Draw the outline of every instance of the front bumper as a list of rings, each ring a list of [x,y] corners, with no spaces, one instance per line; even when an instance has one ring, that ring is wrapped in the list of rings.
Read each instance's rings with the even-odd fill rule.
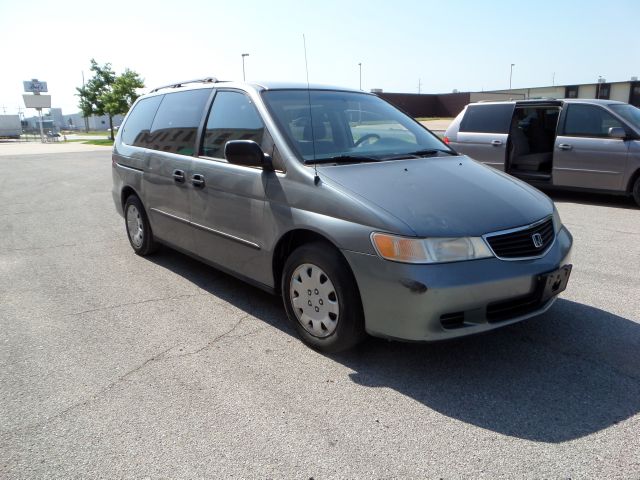
[[[432,341],[449,339],[482,332],[527,319],[545,312],[552,305],[556,296],[545,302],[536,302],[535,297],[538,284],[538,276],[555,270],[569,263],[573,238],[564,226],[557,235],[555,243],[544,257],[530,260],[506,261],[495,258],[453,263],[425,265],[406,264],[388,261],[373,255],[343,251],[353,271],[360,290],[365,316],[365,327],[368,333],[375,336],[415,341]]]

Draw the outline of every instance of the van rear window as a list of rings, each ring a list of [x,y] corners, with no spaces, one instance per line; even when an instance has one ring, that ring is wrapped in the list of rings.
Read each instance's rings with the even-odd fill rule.
[[[508,133],[514,109],[514,104],[491,104],[481,105],[472,105],[468,106],[460,126],[460,132],[497,133]]]
[[[122,141],[126,144],[130,145],[146,147],[145,139],[148,135],[150,131],[152,122],[163,96],[155,96],[143,99],[138,102],[128,116],[122,130]]]

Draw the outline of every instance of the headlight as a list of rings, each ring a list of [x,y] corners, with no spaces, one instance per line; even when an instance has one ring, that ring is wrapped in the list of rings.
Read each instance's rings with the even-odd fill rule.
[[[553,223],[555,234],[556,232],[557,235],[562,227],[562,222],[559,213],[554,204],[553,217]]]
[[[405,237],[376,232],[370,236],[374,247],[379,256],[385,259],[405,263],[434,263],[453,262],[485,258],[494,256],[482,238],[478,237],[444,238],[439,237],[422,239]]]

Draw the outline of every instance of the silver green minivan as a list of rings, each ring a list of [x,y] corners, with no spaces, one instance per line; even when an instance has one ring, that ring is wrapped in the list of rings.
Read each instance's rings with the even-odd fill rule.
[[[501,102],[481,102],[467,105],[445,132],[444,140],[454,149],[490,166],[507,172],[540,188],[557,188],[594,191],[632,196],[640,206],[640,109],[630,104],[609,100],[577,99],[539,99]]]
[[[291,84],[223,82],[211,78],[158,88],[136,101],[118,132],[113,151],[113,198],[134,252],[148,256],[161,244],[174,248],[268,291],[281,295],[288,317],[305,343],[323,352],[349,349],[368,334],[386,338],[419,341],[441,340],[477,333],[543,314],[566,287],[571,270],[570,255],[573,240],[549,198],[523,182],[453,151],[427,129],[375,95],[348,89]]]

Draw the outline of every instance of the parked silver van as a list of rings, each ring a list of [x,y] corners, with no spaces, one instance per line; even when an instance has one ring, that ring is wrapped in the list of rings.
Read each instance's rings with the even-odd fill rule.
[[[354,345],[367,334],[388,338],[423,341],[447,339],[485,331],[544,313],[566,286],[571,269],[572,236],[562,224],[551,200],[534,188],[454,152],[424,127],[375,95],[346,89],[288,84],[222,82],[211,78],[157,88],[135,102],[117,135],[113,152],[113,198],[118,212],[124,216],[127,235],[135,253],[150,255],[161,242],[271,292],[282,295],[286,312],[304,342],[321,351],[338,351]]]
[[[607,100],[565,99],[561,100],[535,100],[500,102],[481,102],[468,105],[457,117],[445,132],[445,142],[458,151],[495,168],[503,170],[540,188],[563,188],[596,191],[632,196],[640,206],[640,109],[626,103]]]

